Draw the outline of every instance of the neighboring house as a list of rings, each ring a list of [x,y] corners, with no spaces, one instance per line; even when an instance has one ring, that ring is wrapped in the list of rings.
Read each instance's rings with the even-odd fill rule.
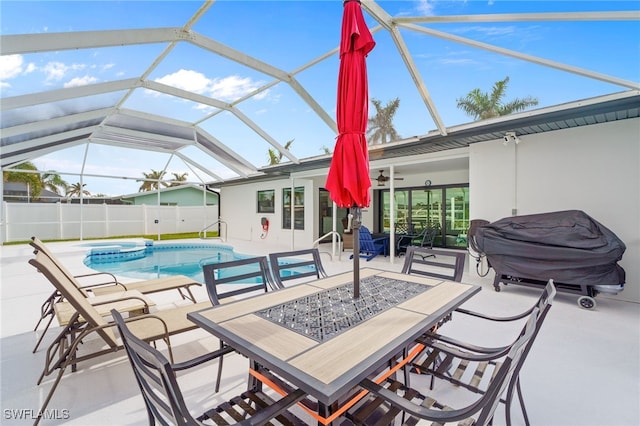
[[[21,182],[3,182],[3,200],[9,202],[39,202],[54,203],[65,199],[64,197],[49,190],[43,189],[37,198],[33,197],[29,190],[28,184]]]
[[[176,206],[201,206],[205,205],[210,206],[219,205],[219,195],[217,192],[207,189],[204,196],[202,187],[194,184],[184,184],[184,185],[162,188],[158,191],[140,192],[117,197],[126,203],[136,205],[153,205]]]
[[[38,197],[34,198],[29,192],[27,184],[22,182],[3,182],[3,199],[8,202],[51,203],[55,203],[59,202],[71,204],[79,204],[81,200],[78,196],[69,198],[46,189],[43,189]],[[82,204],[114,204],[112,205],[126,204],[118,197],[96,197],[86,196],[82,198]]]

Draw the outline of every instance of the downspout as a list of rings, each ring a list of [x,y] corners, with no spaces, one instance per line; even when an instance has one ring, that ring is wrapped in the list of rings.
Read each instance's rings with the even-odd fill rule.
[[[290,204],[290,215],[291,237],[291,250],[295,250],[295,225],[294,221],[295,217],[295,210],[294,212],[295,204],[295,189],[294,185],[295,185],[293,176],[291,176],[291,181]]]

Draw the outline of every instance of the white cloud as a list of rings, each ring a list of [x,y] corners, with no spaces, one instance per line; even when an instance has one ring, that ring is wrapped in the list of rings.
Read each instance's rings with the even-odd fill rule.
[[[37,66],[33,63],[29,63],[27,66],[26,71],[25,69],[25,74],[31,73],[37,70]]]
[[[162,77],[155,80],[157,82],[192,92],[209,96],[215,99],[229,101],[237,99],[247,94],[252,92],[261,86],[264,82],[252,80],[250,77],[242,77],[235,75],[219,78],[209,79],[203,74],[199,72],[191,70],[180,69],[179,71]],[[268,95],[266,91],[255,96],[256,99],[262,99]]]
[[[55,80],[59,80],[63,78],[68,69],[66,65],[60,62],[49,62],[44,66],[43,71],[46,75],[46,80],[48,81]]]
[[[201,94],[204,94],[207,90],[212,81],[201,73],[191,70],[181,69],[173,74],[169,74],[154,81],[181,89]]]
[[[210,90],[210,95],[215,98],[226,100],[233,100],[241,97],[259,88],[262,83],[258,81],[254,81],[247,77],[243,78],[233,75],[221,79],[217,78],[213,80]]]
[[[430,16],[434,15],[434,5],[432,0],[419,0],[417,5],[416,8],[420,14],[420,15],[425,16]]]
[[[64,84],[64,88],[83,86],[97,82],[98,80],[97,78],[86,75],[83,77],[77,77]]]
[[[87,65],[81,64],[74,64],[68,65],[61,62],[49,62],[42,69],[46,76],[46,82],[62,80],[69,71],[79,71],[85,69]]]
[[[5,80],[16,77],[22,72],[23,68],[23,59],[22,55],[7,55],[5,56],[0,56],[0,80]]]

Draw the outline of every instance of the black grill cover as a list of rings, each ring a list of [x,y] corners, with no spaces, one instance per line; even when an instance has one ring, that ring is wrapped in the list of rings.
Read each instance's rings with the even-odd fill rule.
[[[625,244],[610,230],[580,210],[570,210],[539,214],[508,217],[478,228],[475,237],[479,249],[485,254],[490,265],[500,274],[545,281],[551,278],[558,283],[581,285],[621,285],[625,283],[625,272],[618,264],[626,248]]]

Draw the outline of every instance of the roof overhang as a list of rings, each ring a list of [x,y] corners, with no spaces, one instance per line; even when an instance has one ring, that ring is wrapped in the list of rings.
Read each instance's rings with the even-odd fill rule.
[[[447,135],[441,135],[437,129],[423,136],[418,136],[382,145],[369,146],[370,161],[381,161],[427,154],[468,147],[470,144],[501,139],[509,132],[514,132],[517,136],[536,134],[559,130],[629,119],[640,117],[640,90],[631,90],[555,106],[465,124],[448,128]],[[293,174],[317,170],[319,175],[326,174],[331,162],[331,155],[325,155],[304,160],[297,164],[285,163],[271,166],[260,169],[261,175],[244,179],[229,180],[217,186],[225,186],[287,178]]]

